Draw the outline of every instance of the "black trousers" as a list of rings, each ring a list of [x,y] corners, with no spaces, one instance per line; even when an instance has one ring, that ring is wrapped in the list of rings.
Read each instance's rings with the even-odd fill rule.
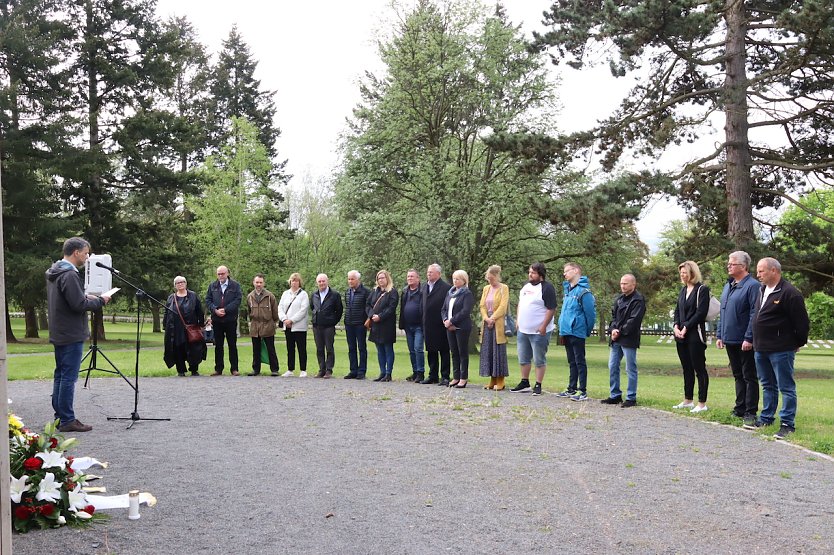
[[[678,341],[676,345],[679,358],[683,369],[684,381],[684,395],[685,399],[694,399],[694,384],[697,376],[698,388],[698,403],[706,403],[709,383],[709,377],[706,368],[706,361],[705,356],[706,346],[697,336],[683,341]],[[697,329],[693,330],[697,333]]]
[[[266,346],[271,374],[279,372],[279,366],[274,341],[274,336],[270,336],[268,337],[252,337],[253,353],[253,357],[252,368],[254,373],[259,373],[261,368],[261,357],[262,341]]]
[[[224,368],[224,339],[228,342],[229,352],[230,372],[238,372],[238,354],[236,341],[237,339],[237,321],[231,321],[221,322],[212,320],[215,339],[215,371],[221,374]]]
[[[759,391],[759,385],[755,361],[755,355],[753,350],[743,351],[740,345],[733,345],[725,344],[726,349],[735,382],[736,396],[734,411],[738,416],[754,416],[758,413]]]
[[[447,337],[450,348],[453,366],[453,380],[468,380],[468,373],[469,361],[468,346],[471,329],[463,330],[459,329],[454,331],[447,331]]]
[[[306,343],[307,331],[293,331],[285,329],[285,334],[287,346],[287,362],[289,371],[295,371],[295,357],[296,349],[298,352],[298,358],[301,372],[307,370],[307,347]]]
[[[450,377],[450,352],[447,348],[446,350],[426,350],[429,373],[428,379],[433,380],[438,380],[439,376],[448,381]]]

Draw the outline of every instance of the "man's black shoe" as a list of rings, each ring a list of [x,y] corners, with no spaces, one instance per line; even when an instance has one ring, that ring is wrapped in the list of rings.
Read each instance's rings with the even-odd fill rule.
[[[348,375],[344,376],[344,379],[357,379],[358,376],[355,374],[349,373]]]
[[[438,378],[433,378],[429,377],[419,382],[421,384],[438,384],[439,382]]]
[[[622,401],[622,396],[620,395],[621,396],[611,397],[601,400],[601,404],[613,405],[620,404]]]
[[[781,424],[780,429],[777,433],[775,433],[773,437],[780,440],[784,439],[795,432],[795,428],[791,426],[785,424]]]
[[[633,407],[637,405],[637,404],[636,400],[626,400],[622,403],[621,407],[624,408]]]
[[[443,387],[448,387],[450,382],[450,380],[448,379],[442,379],[441,381],[436,384]]]

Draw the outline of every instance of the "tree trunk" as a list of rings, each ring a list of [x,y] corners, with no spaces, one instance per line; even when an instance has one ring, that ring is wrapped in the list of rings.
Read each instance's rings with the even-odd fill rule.
[[[37,310],[38,321],[40,330],[49,331],[49,324],[48,320],[47,311],[43,306],[39,306]]]
[[[747,93],[748,81],[746,74],[746,39],[747,25],[744,0],[728,0],[725,15],[727,26],[727,34],[725,43],[726,71],[724,86],[725,137],[726,141],[726,186],[728,218],[728,236],[733,242],[735,246],[740,248],[753,241],[753,230],[751,188],[751,158],[749,150]]]
[[[6,333],[6,339],[7,343],[17,343],[18,341],[15,336],[11,325],[9,308],[7,300],[5,306]]]
[[[39,338],[38,329],[38,325],[36,309],[34,306],[28,305],[23,306],[25,325],[25,338]]]
[[[162,332],[160,315],[161,309],[157,304],[151,302],[150,307],[150,311],[152,315],[153,325],[153,333],[160,333]]]

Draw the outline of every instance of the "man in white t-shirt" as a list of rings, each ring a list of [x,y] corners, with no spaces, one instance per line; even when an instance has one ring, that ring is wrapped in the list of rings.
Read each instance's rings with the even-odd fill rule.
[[[536,383],[532,390],[532,395],[537,396],[542,394],[542,383],[546,368],[546,358],[550,337],[555,326],[554,315],[557,304],[557,296],[554,286],[545,280],[546,270],[542,263],[535,262],[528,269],[528,282],[520,291],[517,313],[517,347],[520,367],[521,379],[518,385],[509,391],[514,392],[531,392],[529,378],[531,371],[531,363],[535,362],[536,372]]]

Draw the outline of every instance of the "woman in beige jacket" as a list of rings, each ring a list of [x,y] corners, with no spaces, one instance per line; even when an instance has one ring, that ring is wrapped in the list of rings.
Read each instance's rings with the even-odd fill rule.
[[[490,378],[489,384],[484,388],[499,391],[505,388],[505,377],[509,375],[506,346],[507,342],[505,331],[505,319],[509,306],[509,290],[507,285],[501,283],[501,266],[491,265],[484,276],[488,283],[484,288],[480,302],[480,311],[482,319],[479,376]]]

